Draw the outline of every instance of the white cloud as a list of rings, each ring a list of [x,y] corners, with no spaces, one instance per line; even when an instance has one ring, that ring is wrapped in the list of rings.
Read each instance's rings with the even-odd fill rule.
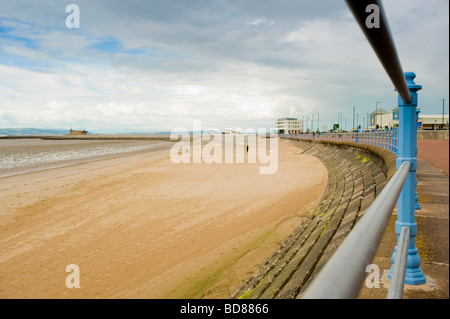
[[[249,24],[255,26],[270,26],[274,25],[275,22],[267,19],[265,18],[258,18],[248,23]]]
[[[332,29],[332,22],[321,19],[315,19],[317,20],[306,21],[297,29],[288,33],[283,40],[287,42],[293,42],[300,43],[306,45],[311,44],[315,42],[324,43],[334,40]]]
[[[333,122],[340,110],[350,117],[354,104],[362,114],[372,111],[375,101],[382,100],[386,108],[394,107],[397,98],[392,85],[343,1],[260,1],[213,1],[208,3],[176,1],[79,1],[81,13],[81,29],[65,29],[65,5],[51,1],[31,2],[16,0],[0,4],[0,44],[0,125],[82,126],[88,129],[99,127],[144,127],[159,128],[186,127],[192,119],[203,119],[206,125],[213,127],[250,126],[273,126],[277,117],[294,116],[301,118],[319,114],[322,121]],[[420,100],[428,106],[423,109],[431,113],[440,108],[435,98],[448,98],[448,0],[431,0],[425,5],[419,0],[384,1],[390,24],[404,69],[417,72],[417,82],[424,85]]]

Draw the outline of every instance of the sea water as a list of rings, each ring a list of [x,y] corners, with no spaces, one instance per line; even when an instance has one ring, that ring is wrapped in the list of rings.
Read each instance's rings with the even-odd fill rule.
[[[70,164],[94,160],[98,158],[148,150],[156,148],[169,142],[146,140],[54,140],[32,139],[0,139],[0,177],[8,176],[33,171],[64,166]]]

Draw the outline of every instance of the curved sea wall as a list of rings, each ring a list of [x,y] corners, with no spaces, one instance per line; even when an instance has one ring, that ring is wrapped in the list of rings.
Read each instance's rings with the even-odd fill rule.
[[[348,142],[290,139],[292,143],[299,147],[299,153],[313,155],[322,161],[328,170],[328,184],[319,205],[310,215],[279,247],[259,268],[255,273],[232,294],[230,298],[270,299],[274,298],[289,299],[301,297],[309,283],[313,280],[323,266],[335,251],[386,184],[390,177],[395,173],[396,157],[391,151],[375,146]]]

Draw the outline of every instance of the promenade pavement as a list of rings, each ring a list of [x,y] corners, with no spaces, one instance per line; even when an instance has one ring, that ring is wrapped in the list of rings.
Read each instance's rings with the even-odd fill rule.
[[[418,163],[417,178],[418,182],[417,189],[421,209],[416,211],[416,219],[418,231],[416,243],[421,259],[421,268],[427,279],[426,284],[417,286],[405,285],[403,299],[449,299],[449,178],[448,174],[449,160],[449,140],[419,140],[418,145]],[[394,212],[373,263],[379,267],[381,276],[379,288],[370,288],[364,283],[360,294],[360,298],[376,299],[381,298],[386,298],[389,285],[387,274],[392,265],[391,256],[397,241],[395,232],[396,210]]]

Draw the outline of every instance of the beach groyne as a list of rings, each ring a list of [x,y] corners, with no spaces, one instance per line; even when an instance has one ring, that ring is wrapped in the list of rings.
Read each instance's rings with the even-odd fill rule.
[[[230,296],[231,298],[270,299],[276,298],[285,299],[300,298],[308,285],[316,276],[322,267],[335,251],[386,184],[389,179],[395,172],[395,155],[388,150],[375,146],[345,142],[290,139],[299,149],[299,153],[313,155],[322,161],[328,170],[328,184],[318,207],[311,213],[310,217],[297,228],[259,268],[259,269]]]

